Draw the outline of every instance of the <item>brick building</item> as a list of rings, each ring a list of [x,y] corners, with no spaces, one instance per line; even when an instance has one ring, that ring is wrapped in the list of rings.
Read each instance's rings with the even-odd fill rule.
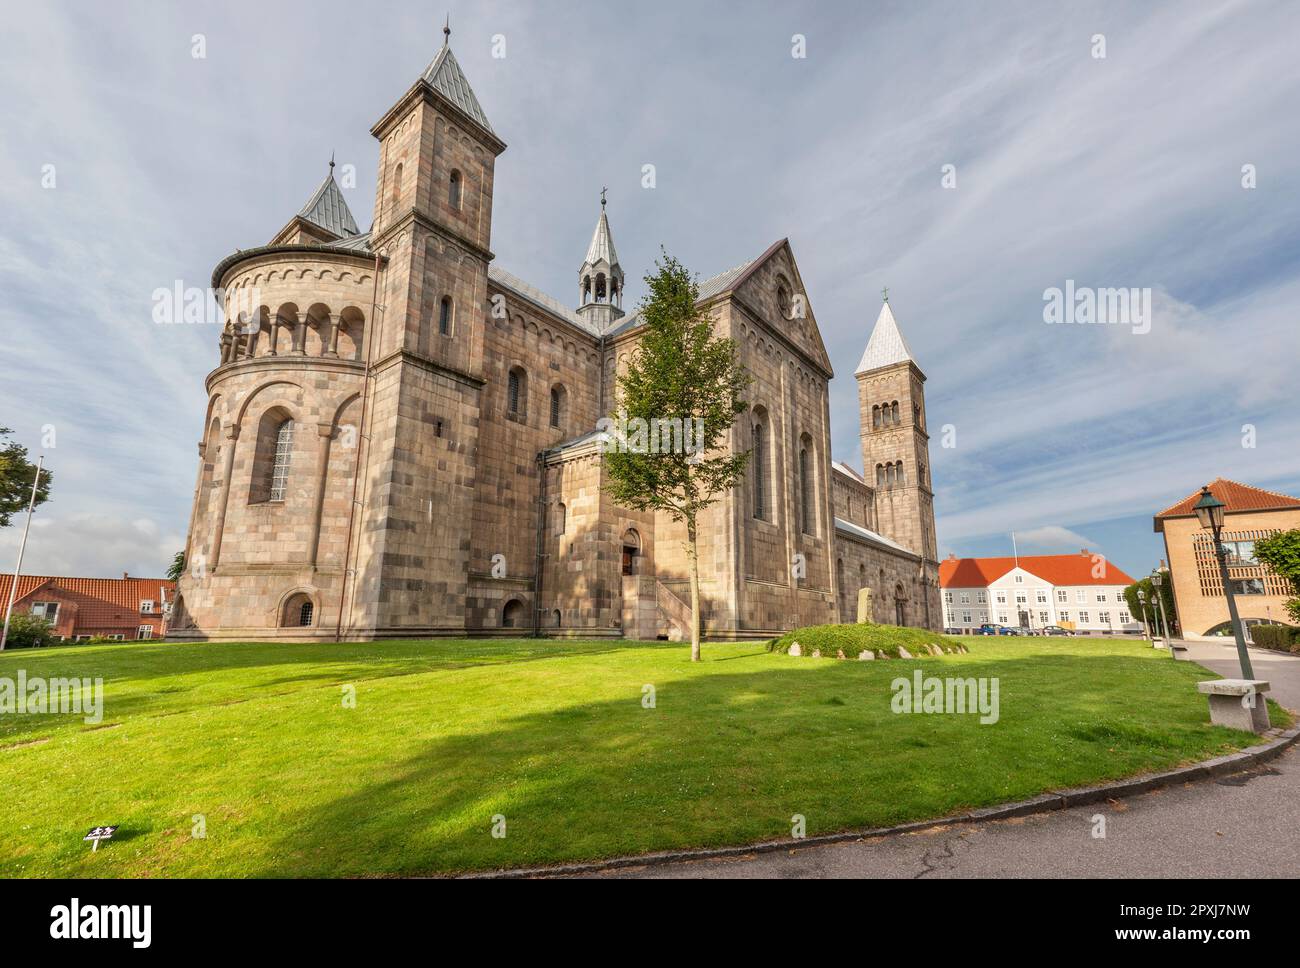
[[[212,276],[228,307],[218,365],[205,380],[209,395],[180,596],[170,634],[177,638],[355,639],[476,633],[677,637],[684,631],[687,570],[682,527],[667,517],[615,507],[607,494],[597,421],[614,410],[616,379],[640,341],[641,321],[623,308],[623,275],[603,197],[596,227],[577,274],[577,306],[571,307],[497,266],[490,247],[495,164],[504,149],[446,42],[427,69],[372,128],[380,153],[372,228],[361,233],[331,172],[305,205],[266,246],[239,251],[220,262]],[[736,420],[730,445],[756,454],[747,481],[705,513],[700,528],[703,627],[712,638],[760,637],[799,625],[854,618],[859,587],[871,587],[876,620],[937,627],[940,617],[923,380],[886,302],[857,371],[865,477],[831,458],[828,386],[833,372],[788,239],[700,284],[700,300],[754,377],[749,413]]]
[[[1292,596],[1288,582],[1254,558],[1254,542],[1283,531],[1300,528],[1300,499],[1221,478],[1208,485],[1213,495],[1225,504],[1222,538],[1239,616],[1245,625],[1290,621],[1282,603]],[[1154,531],[1163,535],[1179,619],[1185,636],[1191,638],[1233,634],[1211,532],[1201,527],[1193,509],[1201,494],[1199,490],[1155,515]]]
[[[79,578],[21,575],[12,614],[37,614],[52,622],[55,636],[64,641],[81,641],[97,636],[123,640],[160,638],[166,634],[167,616],[176,595],[176,584],[166,579],[149,579],[125,577],[118,579]],[[0,575],[0,610],[7,604],[13,579],[13,575]]]

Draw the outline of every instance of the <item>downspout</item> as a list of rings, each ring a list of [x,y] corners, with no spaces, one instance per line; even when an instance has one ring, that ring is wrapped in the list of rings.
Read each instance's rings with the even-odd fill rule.
[[[546,477],[545,456],[547,451],[543,450],[538,452],[536,459],[539,472],[538,505],[536,539],[536,551],[534,577],[534,605],[533,638],[540,638],[541,618],[541,609],[544,569],[544,538]]]

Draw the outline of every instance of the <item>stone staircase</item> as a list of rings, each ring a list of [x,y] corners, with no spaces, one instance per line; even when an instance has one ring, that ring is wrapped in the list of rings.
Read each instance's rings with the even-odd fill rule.
[[[659,634],[666,634],[669,641],[690,641],[690,632],[691,614],[688,602],[675,590],[662,580],[656,580],[656,593],[659,616]],[[689,596],[689,585],[685,582],[675,582],[674,584],[682,586],[681,590]]]

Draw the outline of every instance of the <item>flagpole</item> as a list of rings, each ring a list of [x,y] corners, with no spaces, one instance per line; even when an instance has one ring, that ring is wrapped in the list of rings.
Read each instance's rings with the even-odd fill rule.
[[[38,462],[34,479],[33,488],[19,550],[5,616],[3,630],[0,634],[0,651],[4,650],[7,639],[8,632],[26,545],[43,465],[43,454]]]

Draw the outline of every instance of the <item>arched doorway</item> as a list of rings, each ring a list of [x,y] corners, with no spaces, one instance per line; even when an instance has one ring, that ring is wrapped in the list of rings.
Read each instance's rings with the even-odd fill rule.
[[[907,625],[906,598],[906,594],[902,584],[897,584],[895,590],[895,625],[902,627]]]
[[[635,529],[629,528],[622,537],[622,563],[621,574],[627,576],[640,574],[641,540],[638,533]]]
[[[504,607],[502,611],[502,628],[520,628],[524,626],[526,614],[525,607],[519,599],[511,599]]]

